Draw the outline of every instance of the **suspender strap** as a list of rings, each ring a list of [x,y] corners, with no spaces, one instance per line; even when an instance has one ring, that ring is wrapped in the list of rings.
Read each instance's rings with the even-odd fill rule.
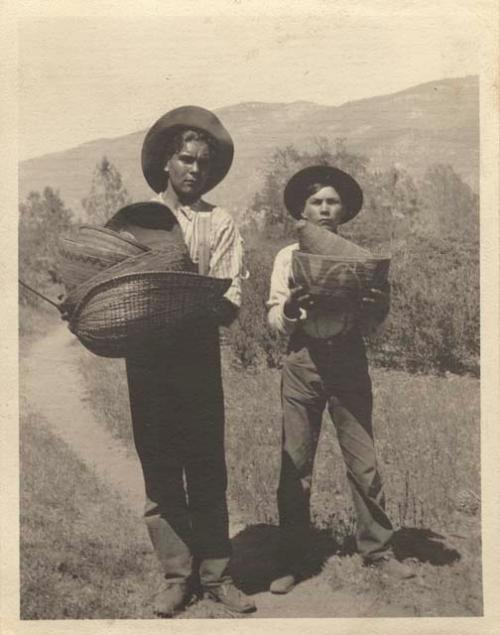
[[[211,212],[196,212],[197,224],[198,260],[198,272],[202,275],[208,275],[210,264],[210,240],[211,218]]]

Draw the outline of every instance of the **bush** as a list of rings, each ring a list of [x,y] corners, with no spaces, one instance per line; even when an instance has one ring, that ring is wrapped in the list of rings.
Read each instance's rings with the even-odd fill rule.
[[[394,256],[392,266],[392,305],[391,312],[384,329],[370,340],[371,358],[381,365],[413,371],[429,371],[479,374],[479,266],[478,253],[473,244],[454,242],[450,240],[412,235],[401,250]]]
[[[266,304],[269,294],[270,278],[274,261],[277,251],[289,241],[273,240],[268,237],[258,241],[250,242],[246,249],[246,265],[250,273],[249,279],[244,282],[242,305],[239,318],[229,331],[228,339],[237,362],[245,368],[257,367],[262,360],[271,368],[280,366],[281,359],[286,347],[286,338],[272,332],[267,325],[267,313]]]
[[[306,165],[328,163],[344,168],[358,179],[364,191],[364,210],[351,222],[340,228],[345,237],[374,251],[391,253],[392,308],[385,327],[369,339],[369,356],[375,364],[410,371],[468,373],[479,376],[479,198],[449,166],[431,165],[421,181],[416,181],[400,167],[382,172],[369,172],[367,158],[348,153],[342,140],[337,140],[333,150],[325,140],[320,140],[315,154],[300,153],[292,146],[276,152],[270,161],[264,186],[254,199],[254,210],[268,210],[264,227],[260,234],[255,232],[248,250],[248,265],[251,275],[245,286],[240,322],[232,331],[230,339],[237,360],[247,368],[263,360],[271,367],[279,366],[286,344],[285,339],[270,333],[267,324],[265,307],[274,257],[283,245],[294,241],[293,224],[283,206],[282,193],[287,179],[297,170]],[[251,227],[246,214],[245,225]]]

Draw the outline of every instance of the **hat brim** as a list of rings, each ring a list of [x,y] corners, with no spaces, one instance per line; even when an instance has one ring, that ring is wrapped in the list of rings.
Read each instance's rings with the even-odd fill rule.
[[[183,106],[170,111],[157,120],[147,133],[143,143],[141,159],[143,174],[150,187],[157,193],[165,191],[168,183],[168,176],[165,171],[165,152],[167,144],[176,133],[185,129],[199,129],[211,135],[215,142],[217,147],[215,155],[211,160],[209,176],[203,189],[202,194],[214,188],[227,174],[231,166],[234,154],[234,144],[229,133],[215,114],[203,108],[196,106]]]
[[[346,213],[346,218],[342,222],[350,221],[360,210],[363,203],[363,194],[361,188],[355,179],[345,172],[337,168],[327,165],[320,165],[304,168],[291,177],[284,190],[284,202],[288,211],[295,219],[301,219],[305,202],[307,198],[307,188],[316,183],[332,186],[337,192],[341,199]]]

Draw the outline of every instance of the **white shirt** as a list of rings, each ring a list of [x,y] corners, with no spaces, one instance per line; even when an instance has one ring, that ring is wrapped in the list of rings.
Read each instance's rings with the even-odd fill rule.
[[[214,207],[201,200],[191,206],[185,205],[172,210],[179,224],[191,258],[194,263],[199,263],[200,243],[203,243],[203,233],[205,226],[201,220],[203,216],[200,212],[208,212],[209,221],[207,242],[209,246],[208,265],[208,275],[218,278],[232,278],[232,284],[224,296],[237,307],[241,307],[241,280],[246,279],[248,275],[243,264],[243,240],[231,215],[221,207]],[[166,204],[160,193],[154,200]]]

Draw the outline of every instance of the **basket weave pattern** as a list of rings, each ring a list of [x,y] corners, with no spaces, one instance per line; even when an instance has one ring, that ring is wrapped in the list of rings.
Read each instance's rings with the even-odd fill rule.
[[[76,287],[72,292],[68,294],[67,303],[69,307],[75,308],[94,287],[101,284],[123,275],[133,273],[139,274],[143,273],[173,271],[180,271],[193,272],[195,267],[184,248],[180,246],[171,245],[168,250],[163,250],[147,251],[127,258],[111,267],[109,267]]]
[[[370,288],[382,288],[387,280],[390,263],[390,258],[373,256],[368,251],[337,235],[307,221],[298,221],[297,226],[299,241],[299,250],[292,253],[292,271],[295,282],[304,287],[313,295],[320,298],[331,299],[338,303],[344,301],[349,305],[355,306],[365,291]]]
[[[152,249],[107,228],[83,226],[76,241],[63,241],[60,254],[64,264],[63,276],[68,293],[64,306],[70,316],[69,328],[89,350],[98,355],[109,357],[126,357],[137,352],[144,344],[166,342],[180,332],[189,320],[206,316],[230,286],[231,280],[198,275],[179,230],[166,232],[161,249]]]
[[[209,278],[186,272],[154,272],[126,274],[111,278],[94,286],[81,301],[73,313],[70,324],[70,328],[87,348],[96,354],[109,357],[121,357],[126,356],[150,341],[164,340],[177,332],[185,321],[205,314],[207,310],[230,286],[231,280]]]
[[[295,282],[305,287],[314,295],[323,295],[353,297],[359,296],[360,292],[372,287],[382,287],[387,279],[390,259],[369,257],[362,260],[355,258],[324,256],[295,251],[292,257],[292,270]]]
[[[146,246],[126,238],[111,230],[99,227],[81,226],[75,238],[61,238],[59,243],[58,264],[66,288],[69,293],[79,285],[106,269],[115,265],[128,257],[144,253],[148,250]]]

